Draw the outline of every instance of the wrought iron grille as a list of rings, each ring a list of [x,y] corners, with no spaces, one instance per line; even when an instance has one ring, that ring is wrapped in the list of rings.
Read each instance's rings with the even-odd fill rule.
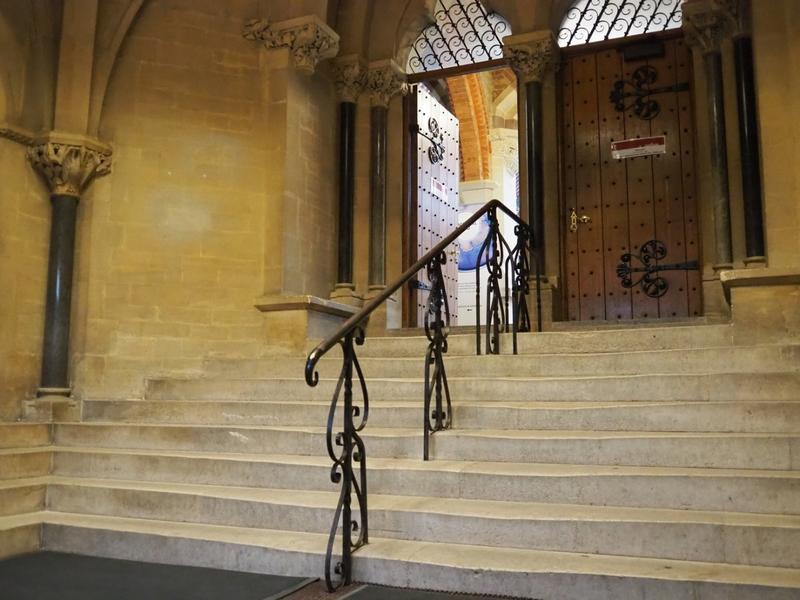
[[[558,42],[561,47],[566,47],[648,33],[658,32],[681,27],[682,21],[682,0],[576,0],[563,19],[558,35]]]
[[[479,0],[437,0],[434,11],[434,22],[426,28],[422,32],[412,45],[408,61],[407,72],[414,73],[430,71],[472,64],[494,59],[502,58],[502,38],[511,33],[509,23],[496,13],[487,11]]]

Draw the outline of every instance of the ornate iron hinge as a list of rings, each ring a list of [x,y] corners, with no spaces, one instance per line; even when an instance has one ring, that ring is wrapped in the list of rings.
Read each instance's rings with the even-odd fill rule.
[[[440,129],[438,122],[434,117],[429,117],[428,122],[429,133],[423,132],[419,125],[412,126],[413,131],[431,141],[431,145],[428,150],[428,156],[433,165],[443,160],[445,152],[444,143],[444,136]]]
[[[610,100],[614,105],[616,111],[623,112],[632,108],[635,115],[644,120],[653,120],[660,112],[661,108],[659,103],[650,96],[662,93],[688,91],[690,86],[688,82],[654,88],[650,87],[658,80],[658,71],[652,66],[644,65],[634,71],[631,80],[619,80],[615,82],[610,95]],[[628,98],[635,98],[634,102],[628,102]]]
[[[621,257],[621,262],[617,267],[617,275],[621,280],[622,287],[628,289],[640,284],[643,292],[650,298],[659,298],[665,295],[669,288],[668,282],[657,274],[662,271],[673,270],[696,270],[700,268],[697,260],[680,263],[660,264],[656,262],[666,257],[667,253],[664,243],[658,240],[650,240],[641,246],[639,254],[624,253]],[[643,275],[634,281],[633,273],[642,273]],[[633,267],[632,263],[635,258],[641,266]]]

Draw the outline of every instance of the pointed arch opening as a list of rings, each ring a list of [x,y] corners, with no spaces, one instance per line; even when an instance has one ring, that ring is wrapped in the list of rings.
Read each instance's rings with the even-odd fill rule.
[[[502,58],[503,54],[503,38],[511,33],[511,28],[508,22],[496,12],[490,11],[478,0],[436,0],[433,15],[433,22],[422,31],[411,46],[406,66],[406,73],[421,73],[474,64]]]

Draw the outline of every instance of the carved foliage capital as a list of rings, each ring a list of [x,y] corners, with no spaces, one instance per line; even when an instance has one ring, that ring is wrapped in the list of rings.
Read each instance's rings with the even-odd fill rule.
[[[273,23],[266,19],[256,19],[248,22],[243,31],[243,36],[247,39],[262,42],[267,49],[288,48],[292,58],[293,65],[300,70],[312,74],[320,60],[334,57],[339,51],[339,36],[321,20],[314,15]]]
[[[512,68],[523,81],[541,81],[547,72],[554,64],[557,53],[557,45],[551,34],[546,36],[538,36],[534,39],[522,40],[517,43],[507,38],[504,48],[504,54],[508,59]]]
[[[408,91],[408,85],[406,80],[406,76],[394,61],[387,61],[380,63],[372,63],[366,77],[366,87],[371,96],[372,104],[376,106],[388,107],[390,100],[396,95],[400,94],[405,95]]]
[[[366,81],[366,68],[364,63],[357,55],[352,55],[335,60],[333,68],[335,89],[340,100],[344,102],[355,102],[364,88]]]
[[[724,39],[729,35],[730,31],[738,28],[741,3],[737,0],[706,0],[704,1],[689,2],[683,4],[683,23],[687,41],[691,45],[698,48],[704,53],[719,52]]]
[[[52,194],[80,196],[94,178],[110,173],[111,163],[111,156],[110,152],[94,149],[84,145],[77,145],[52,141],[47,141],[32,146],[27,150],[27,155],[34,169],[39,172],[48,185]]]

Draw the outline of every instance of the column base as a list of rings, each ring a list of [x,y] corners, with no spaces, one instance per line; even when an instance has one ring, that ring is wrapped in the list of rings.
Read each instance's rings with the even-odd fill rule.
[[[720,263],[712,265],[712,268],[715,273],[719,273],[719,272],[728,270],[732,270],[734,267],[733,263]]]
[[[751,257],[746,257],[743,262],[744,262],[746,268],[765,268],[767,264],[766,256],[753,256]]]
[[[554,289],[556,286],[546,277],[541,277],[540,281],[541,297],[541,311],[542,331],[547,331],[551,329],[554,321]],[[538,331],[537,313],[537,300],[536,279],[534,275],[529,280],[528,308],[531,324],[531,331],[534,332]]]
[[[359,310],[355,307],[314,296],[305,295],[301,296],[272,296],[259,298],[254,306],[264,314],[270,349],[278,353],[289,354],[303,354],[322,340],[333,333],[349,318]]]
[[[368,322],[368,328],[367,332],[368,336],[380,336],[385,335],[386,331],[394,325],[396,327],[395,321],[399,322],[399,318],[401,317],[398,304],[393,295],[374,310],[370,316]],[[370,285],[364,300],[365,305],[370,302],[379,295],[386,289],[386,285]]]
[[[330,295],[330,299],[336,302],[350,306],[360,308],[363,304],[364,298],[356,294],[354,284],[348,283],[337,283]]]
[[[50,394],[52,395],[42,395],[34,399],[23,402],[23,417],[25,421],[37,422],[70,421],[76,421],[80,420],[80,409],[77,401],[64,395]]]
[[[40,387],[36,393],[37,398],[52,397],[50,396],[59,397],[69,397],[71,394],[71,388],[51,387]]]

